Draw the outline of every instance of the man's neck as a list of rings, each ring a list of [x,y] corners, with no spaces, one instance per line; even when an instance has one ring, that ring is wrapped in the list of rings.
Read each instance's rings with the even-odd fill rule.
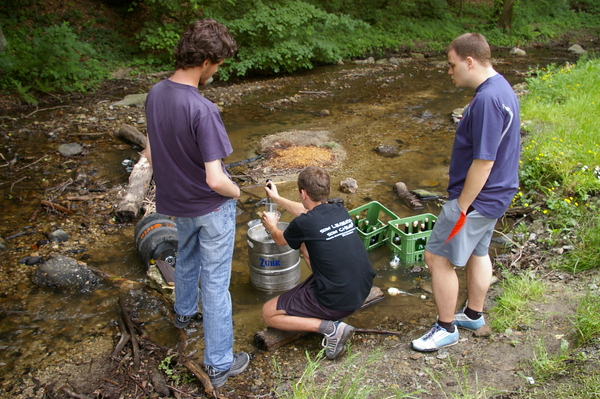
[[[311,210],[312,210],[316,207],[327,202],[328,201],[321,202],[317,202],[310,200],[305,204],[306,209],[310,211]]]
[[[176,70],[174,74],[169,78],[170,81],[191,86],[198,88],[201,74],[201,67],[194,67],[192,68],[184,69],[180,69]]]
[[[477,89],[481,84],[491,77],[492,77],[498,74],[494,69],[494,68],[490,66],[488,67],[483,67],[479,72],[473,81],[473,89]]]

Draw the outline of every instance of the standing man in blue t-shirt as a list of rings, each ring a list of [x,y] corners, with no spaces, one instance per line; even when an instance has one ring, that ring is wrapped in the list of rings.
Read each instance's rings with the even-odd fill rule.
[[[207,19],[194,22],[180,39],[174,53],[176,70],[171,77],[158,83],[149,91],[146,102],[146,114],[148,138],[145,153],[153,168],[156,191],[156,212],[176,217],[178,237],[178,253],[175,270],[175,327],[186,328],[198,309],[200,280],[205,344],[204,363],[213,386],[217,388],[223,385],[229,377],[240,374],[249,365],[249,355],[243,352],[233,354],[232,304],[229,291],[236,222],[236,201],[240,194],[239,188],[231,179],[221,159],[232,153],[232,147],[217,107],[198,92],[198,87],[205,85],[225,59],[234,56],[238,46],[226,27],[214,20]]]
[[[420,338],[412,341],[413,349],[425,352],[456,344],[459,339],[458,327],[475,331],[484,325],[483,308],[492,275],[492,266],[488,251],[495,224],[509,206],[518,188],[518,172],[520,145],[520,113],[518,100],[510,84],[494,70],[491,59],[491,49],[482,34],[468,33],[457,37],[449,46],[447,52],[449,72],[456,87],[475,89],[475,96],[465,110],[457,129],[451,158],[448,189],[449,197],[442,210],[426,246],[425,261],[431,273],[433,293],[438,313],[438,319],[431,330]],[[466,267],[468,299],[467,307],[455,314],[459,287],[459,283],[454,267]]]

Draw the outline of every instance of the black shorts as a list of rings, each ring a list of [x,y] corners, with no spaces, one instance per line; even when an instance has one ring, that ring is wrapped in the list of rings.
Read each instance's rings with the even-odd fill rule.
[[[305,281],[288,291],[280,295],[277,304],[277,310],[284,310],[288,316],[293,316],[311,318],[315,318],[334,321],[342,319],[355,312],[353,311],[337,311],[326,308],[318,302],[314,294],[315,279],[312,273]]]

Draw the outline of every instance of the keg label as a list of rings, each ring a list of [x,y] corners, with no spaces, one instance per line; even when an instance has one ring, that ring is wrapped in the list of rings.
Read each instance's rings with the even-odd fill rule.
[[[139,240],[145,239],[143,238],[150,232],[158,228],[165,227],[177,228],[174,224],[170,223],[155,223],[144,230],[140,236]]]
[[[280,260],[266,260],[262,258],[260,258],[260,267],[270,267],[281,266],[281,264]]]

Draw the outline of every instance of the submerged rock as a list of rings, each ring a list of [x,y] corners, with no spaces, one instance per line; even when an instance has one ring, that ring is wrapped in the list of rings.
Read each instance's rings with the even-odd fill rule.
[[[76,143],[71,143],[67,144],[63,144],[58,147],[58,151],[59,151],[61,155],[66,156],[80,155],[83,151],[83,147],[80,144]]]
[[[55,288],[62,290],[84,292],[90,292],[100,283],[100,278],[84,263],[62,255],[58,255],[42,263],[33,276],[33,282],[38,286]]]
[[[574,44],[568,48],[568,51],[578,55],[582,55],[582,54],[586,53],[586,51],[581,45],[577,44]]]
[[[340,190],[345,193],[349,193],[352,194],[356,193],[357,189],[358,189],[358,185],[356,180],[352,178],[348,178],[341,181],[340,182]]]
[[[399,156],[401,152],[400,148],[396,146],[386,145],[380,145],[374,150],[380,155],[386,157],[395,157]]]

